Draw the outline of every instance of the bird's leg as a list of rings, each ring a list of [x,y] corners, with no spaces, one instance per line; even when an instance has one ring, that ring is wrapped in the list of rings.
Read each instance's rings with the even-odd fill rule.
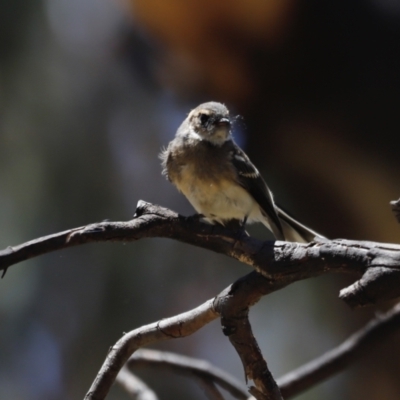
[[[204,223],[204,215],[202,214],[192,214],[194,215],[186,216],[182,216],[181,214],[180,218],[182,218],[182,220],[189,223],[192,222],[199,222],[203,221]]]
[[[250,236],[245,229],[246,228],[246,224],[248,219],[248,215],[246,215],[243,220],[240,226],[240,238],[243,235]]]
[[[204,215],[200,213],[196,213],[196,214],[190,216],[187,218],[193,219],[191,220],[199,221],[205,217]]]
[[[234,230],[235,232],[235,239],[233,244],[233,248],[235,248],[236,244],[242,239],[243,235],[248,236],[249,236],[245,229],[246,224],[247,220],[247,216],[245,216],[245,217],[242,221],[238,220],[231,220],[227,225],[228,228]]]
[[[245,229],[247,220],[247,216],[241,221],[236,219],[230,220],[225,223],[225,227],[233,231],[235,231],[236,235],[236,240],[240,240],[243,235],[249,236]]]

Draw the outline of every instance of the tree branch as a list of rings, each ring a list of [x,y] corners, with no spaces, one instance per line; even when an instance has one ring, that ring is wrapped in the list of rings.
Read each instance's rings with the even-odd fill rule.
[[[308,363],[289,373],[278,379],[278,384],[285,399],[293,397],[346,368],[350,364],[370,352],[372,347],[382,343],[390,335],[400,329],[400,302],[384,315],[380,315],[373,319],[364,327],[353,334],[339,346]]]
[[[264,295],[281,288],[283,283],[270,280],[256,272],[252,272],[240,279],[223,291],[219,295],[200,306],[188,312],[141,327],[126,334],[111,348],[102,367],[85,398],[87,400],[101,400],[105,398],[119,371],[135,351],[141,347],[158,341],[178,338],[190,335],[219,316],[219,311],[224,314],[224,323],[235,325],[234,320],[240,321],[237,315],[255,303]],[[280,393],[270,373],[251,332],[250,324],[236,331],[232,329],[223,328],[238,352],[243,363],[246,375],[253,380],[255,386],[249,390],[257,399],[281,399]],[[248,339],[251,335],[251,345],[247,346],[245,342],[239,342]]]
[[[251,266],[268,278],[285,285],[299,280],[317,276],[329,272],[355,273],[362,278],[342,291],[340,296],[351,308],[373,304],[400,296],[400,246],[396,245],[362,241],[336,240],[317,241],[305,244],[271,241],[263,242],[248,236],[237,237],[237,232],[233,232],[220,225],[210,225],[202,222],[196,217],[182,217],[170,210],[139,201],[134,219],[126,222],[103,222],[76,228],[30,241],[18,246],[9,247],[0,252],[0,270],[6,271],[9,266],[36,256],[53,251],[86,243],[104,241],[119,241],[128,242],[150,237],[161,237],[174,239],[224,254]]]
[[[281,400],[282,398],[278,387],[274,379],[260,350],[256,340],[252,332],[251,326],[248,318],[249,308],[257,302],[263,296],[281,288],[286,285],[279,281],[272,281],[256,272],[252,272],[234,283],[217,296],[214,301],[214,309],[221,314],[221,321],[223,332],[229,339],[232,344],[239,355],[244,368],[246,380],[252,380],[255,386],[250,388],[250,393],[258,399],[273,400]]]
[[[218,315],[213,308],[212,301],[210,300],[192,310],[170,318],[164,319],[154,323],[140,327],[126,334],[112,347],[111,347],[104,363],[85,398],[87,400],[99,400],[105,398],[116,378],[119,372],[132,354],[139,348],[152,343],[160,341],[184,337],[194,333],[205,325],[218,317]]]
[[[198,384],[203,390],[205,394],[208,398],[210,400],[224,400],[224,398],[216,386],[212,381],[199,377],[195,377],[195,378],[198,382]]]
[[[213,382],[217,384],[227,391],[234,397],[240,400],[248,400],[248,396],[246,388],[241,385],[236,379],[222,370],[212,365],[206,361],[193,358],[174,353],[147,349],[140,349],[129,358],[127,365],[131,368],[149,366],[164,369],[169,369],[180,374],[199,377],[202,379]]]
[[[256,349],[251,343],[246,347],[246,338],[250,331],[244,332],[236,330],[235,317],[235,310],[246,309],[254,304],[263,296],[281,288],[272,281],[253,271],[231,285],[217,296],[191,311],[137,329],[124,335],[110,351],[96,379],[85,399],[104,399],[113,383],[118,371],[135,351],[140,347],[162,340],[184,337],[191,334],[218,317],[219,310],[226,308],[225,316],[226,320],[220,320],[228,324],[223,326],[224,333],[228,335],[232,343],[235,347],[243,363],[246,374],[252,379],[255,385],[249,391],[258,399],[266,399],[271,398],[271,376],[268,370],[264,371],[258,367],[263,364],[260,360],[261,354],[256,343]],[[367,353],[373,345],[381,342],[384,337],[400,327],[400,304],[384,316],[378,317],[372,321],[362,330],[356,333],[336,349],[284,377],[279,381],[284,398],[295,396],[304,390],[338,372],[363,353]],[[237,320],[240,326],[241,321],[240,316]],[[272,390],[272,395],[276,395],[276,391]]]
[[[133,374],[124,366],[120,371],[116,379],[116,383],[117,381],[131,397],[134,400],[158,400],[158,398],[154,392],[140,379]]]
[[[201,222],[198,217],[183,217],[167,209],[140,201],[133,220],[126,222],[104,222],[77,228],[34,240],[18,246],[8,248],[0,253],[0,270],[6,271],[9,266],[44,253],[85,243],[101,241],[134,241],[148,237],[162,237],[174,239],[225,254],[251,266],[257,271],[249,274],[226,289],[214,299],[191,311],[135,330],[126,335],[113,347],[86,398],[91,399],[103,399],[117,374],[129,357],[137,348],[155,341],[185,336],[192,333],[220,315],[224,332],[235,347],[242,361],[247,378],[253,380],[255,386],[249,390],[258,399],[282,399],[279,390],[269,371],[252,333],[248,318],[248,309],[262,296],[299,280],[317,276],[329,272],[352,273],[360,277],[354,284],[342,290],[340,296],[349,306],[356,307],[372,304],[400,296],[400,245],[345,240],[315,241],[307,244],[291,243],[275,241],[263,242],[245,235],[238,237],[238,233],[219,225],[211,225]]]

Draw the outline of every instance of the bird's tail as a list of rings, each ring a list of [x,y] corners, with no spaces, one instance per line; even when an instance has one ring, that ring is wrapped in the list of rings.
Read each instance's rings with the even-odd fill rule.
[[[277,213],[281,222],[282,227],[285,238],[287,241],[296,242],[301,242],[305,243],[313,241],[315,237],[322,239],[326,238],[297,221],[282,210],[276,207]]]

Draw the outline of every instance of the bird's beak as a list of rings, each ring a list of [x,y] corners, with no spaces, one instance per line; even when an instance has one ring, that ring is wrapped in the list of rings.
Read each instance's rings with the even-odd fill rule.
[[[230,128],[231,124],[231,122],[229,118],[224,118],[226,117],[222,118],[217,122],[217,126],[220,127],[226,127]]]

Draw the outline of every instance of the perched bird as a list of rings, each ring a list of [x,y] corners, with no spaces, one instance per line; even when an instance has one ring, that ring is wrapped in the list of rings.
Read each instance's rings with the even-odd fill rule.
[[[209,102],[200,105],[191,111],[178,129],[175,137],[161,154],[163,173],[186,197],[198,213],[202,214],[207,222],[213,223],[218,222],[223,224],[231,220],[238,220],[244,225],[248,222],[262,222],[274,235],[276,239],[297,242],[309,242],[320,235],[295,220],[275,205],[272,194],[259,172],[244,152],[233,140],[231,132],[232,124],[232,119],[226,106],[217,102]]]

